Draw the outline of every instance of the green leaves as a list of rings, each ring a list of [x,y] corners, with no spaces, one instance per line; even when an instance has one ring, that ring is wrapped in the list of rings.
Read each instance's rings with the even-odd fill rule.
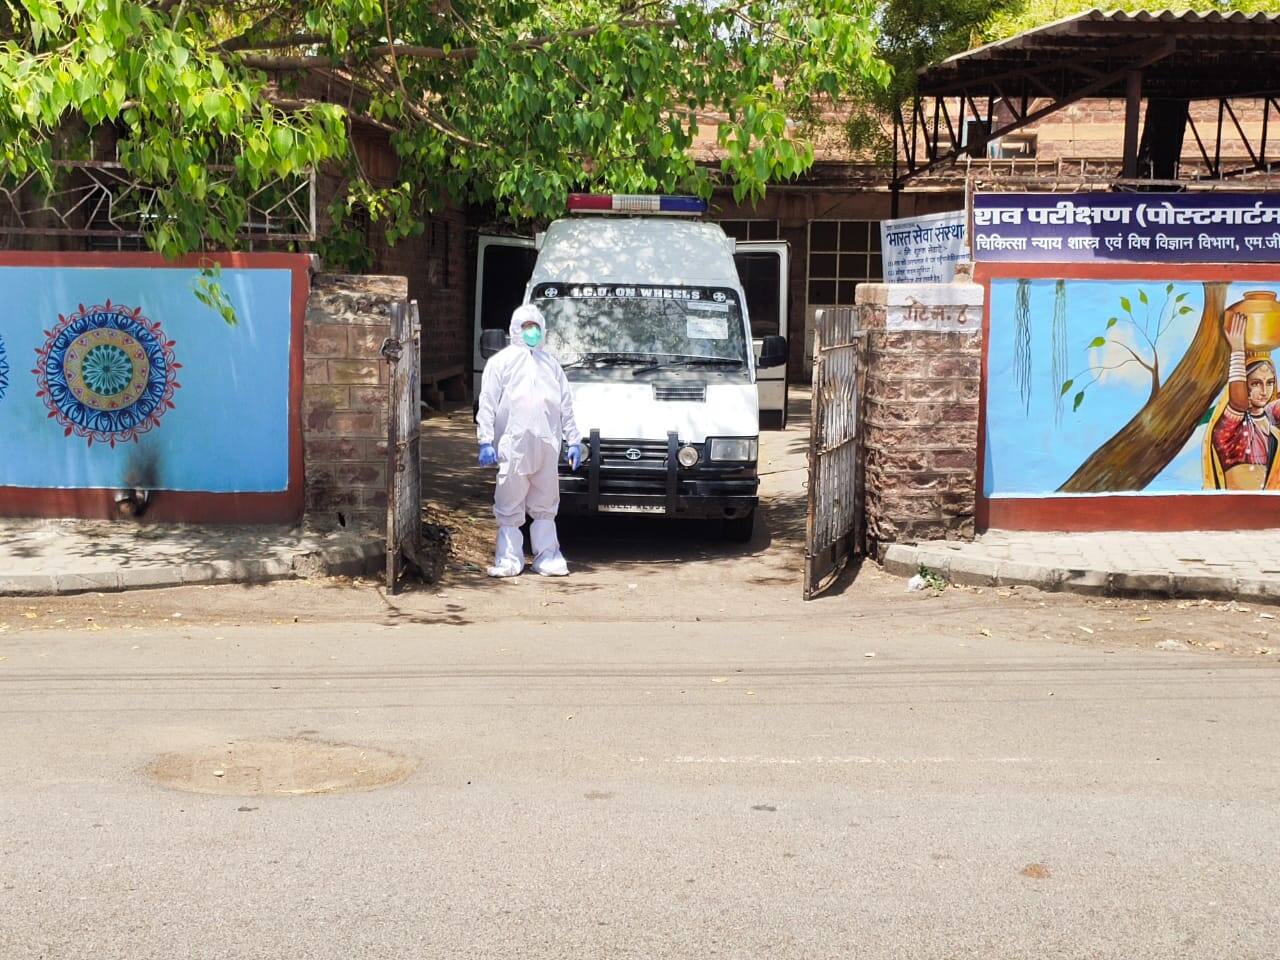
[[[1112,317],[1107,320],[1106,329],[1110,329],[1115,326],[1118,322],[1118,318]]]
[[[1099,336],[1091,340],[1087,347],[1091,349],[1103,347],[1106,343],[1106,337]]]
[[[259,74],[245,68],[219,44],[257,21],[230,4],[159,4],[127,0],[22,0],[10,13],[30,31],[16,30],[10,42],[0,43],[0,125],[7,146],[0,155],[0,186],[12,186],[33,170],[40,172],[46,188],[54,188],[53,145],[56,141],[59,159],[83,158],[104,141],[97,127],[111,125],[110,139],[127,177],[148,185],[155,192],[145,214],[132,222],[154,249],[173,257],[200,248],[236,248],[251,196],[282,177],[313,168],[348,149],[342,108],[323,103],[280,109]],[[222,313],[213,285],[197,291]]]
[[[819,106],[860,96],[887,83],[890,71],[875,49],[881,6],[872,0],[748,0],[736,5],[680,0],[638,5],[625,0],[481,0],[445,5],[408,0],[312,0],[262,7],[221,0],[162,4],[147,0],[11,0],[7,42],[0,43],[0,186],[13,184],[35,169],[51,178],[49,156],[55,136],[85,155],[105,125],[129,176],[158,188],[156,208],[143,226],[150,246],[171,255],[202,247],[235,245],[249,198],[277,180],[332,163],[351,174],[351,202],[337,224],[366,215],[395,240],[420,230],[424,213],[446,196],[491,206],[499,216],[523,220],[559,215],[570,191],[687,192],[709,197],[716,184],[730,184],[738,198],[759,200],[769,185],[796,177],[814,163],[811,123]],[[346,104],[388,130],[400,159],[399,186],[372,188],[353,160]],[[313,70],[317,62],[335,64],[338,79]]]
[[[760,198],[769,184],[793,178],[811,165],[814,153],[803,123],[815,94],[827,89],[844,96],[885,66],[874,56],[875,4],[859,0],[752,2],[733,6],[685,0],[648,5],[557,0],[503,6],[491,1],[474,4],[474,21],[465,30],[423,14],[416,21],[424,28],[403,41],[434,44],[441,52],[469,51],[466,59],[450,58],[448,68],[400,67],[413,99],[431,102],[435,123],[409,116],[396,144],[417,182],[439,185],[455,196],[495,205],[499,213],[519,219],[560,215],[569,191],[687,192],[708,196],[717,182],[732,185],[738,198]],[[699,165],[692,148],[698,135],[701,154],[717,154],[718,169]]]
[[[1132,314],[1131,303],[1127,297],[1122,296],[1120,299],[1120,304],[1123,310],[1127,313]]]
[[[197,301],[208,307],[218,314],[229,327],[238,325],[238,314],[220,284],[221,274],[221,265],[215,262],[203,264],[193,287],[193,293]]]
[[[1072,411],[1077,412],[1085,397],[1085,392],[1082,390],[1075,394],[1073,402]]]
[[[1074,384],[1074,379],[1067,379],[1063,384],[1061,389],[1060,396],[1065,396]]]

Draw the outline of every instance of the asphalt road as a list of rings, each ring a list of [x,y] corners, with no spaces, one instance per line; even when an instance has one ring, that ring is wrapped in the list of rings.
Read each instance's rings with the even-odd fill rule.
[[[612,622],[604,632],[585,621],[459,626],[315,624],[32,634],[7,641],[0,676],[0,958],[77,958],[628,957],[1144,957],[1275,958],[1280,935],[1280,673],[1273,662],[1125,649],[1111,651],[1016,637],[963,642],[910,622],[848,621],[832,606],[801,630],[727,615],[715,623]],[[249,799],[183,793],[152,784],[146,768],[157,755],[252,737],[295,737],[388,747],[418,763],[408,780],[373,792]]]
[[[572,577],[492,582],[460,565],[441,586],[386,598],[370,585],[301,583],[0,602],[0,960],[379,960],[383,958],[1037,958],[1267,958],[1280,956],[1280,643],[1274,614],[1237,605],[1167,604],[963,589],[914,594],[869,566],[816,603],[801,604],[804,424],[763,439],[764,510],[752,544],[732,547],[671,525],[601,524],[565,534]],[[394,751],[415,767],[406,780],[368,792],[244,797],[180,792],[157,784],[148,773],[156,758],[215,750],[262,738],[288,742],[260,775],[303,778],[327,741]],[[463,556],[488,550],[477,471],[460,469],[433,490],[456,519]],[[468,463],[474,445],[465,423],[432,429],[431,463]],[[209,787],[215,771],[192,763],[199,782]]]

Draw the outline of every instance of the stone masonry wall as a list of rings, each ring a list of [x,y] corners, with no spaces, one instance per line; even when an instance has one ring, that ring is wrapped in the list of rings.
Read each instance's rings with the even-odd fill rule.
[[[403,277],[320,274],[313,278],[304,331],[304,409],[303,413],[307,524],[322,529],[344,526],[385,527],[388,416],[389,410],[388,363],[381,358],[380,347],[389,334],[391,302],[407,298],[408,281]]]
[[[856,291],[860,329],[867,331],[867,361],[863,402],[863,423],[866,458],[865,479],[868,540],[877,557],[889,543],[941,539],[969,539],[974,533],[981,364],[983,287],[966,281],[949,284],[863,284]]]
[[[468,295],[474,280],[474,270],[468,258],[468,233],[465,213],[459,209],[450,207],[430,216],[422,236],[405,239],[389,247],[381,230],[371,231],[370,243],[375,255],[375,269],[381,274],[407,277],[409,298],[418,300],[422,329],[422,361],[424,372],[456,367],[470,370],[473,343],[472,316],[468,309]],[[470,387],[470,376],[465,376],[465,386]]]

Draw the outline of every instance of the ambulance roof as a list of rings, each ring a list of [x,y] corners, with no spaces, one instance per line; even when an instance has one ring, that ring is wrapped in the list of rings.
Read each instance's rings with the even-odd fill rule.
[[[555,221],[549,226],[532,275],[532,283],[631,283],[739,287],[739,281],[728,238],[717,224],[661,217],[622,218],[586,216]]]

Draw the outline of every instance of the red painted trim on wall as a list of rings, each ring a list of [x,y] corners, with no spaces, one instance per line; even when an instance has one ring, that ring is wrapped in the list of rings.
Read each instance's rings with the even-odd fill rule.
[[[975,280],[983,283],[989,295],[989,280],[999,278],[1003,279],[1128,280],[1207,281],[1220,280],[1241,281],[1258,280],[1275,282],[1280,280],[1280,264],[1171,264],[1149,263],[1072,263],[1068,264],[1034,263],[981,263],[975,264]]]
[[[310,286],[311,257],[305,254],[243,253],[197,254],[170,261],[155,253],[100,253],[0,251],[0,266],[190,269],[217,264],[226,269],[287,269],[292,273],[290,327],[289,472],[286,490],[272,493],[211,493],[187,491],[156,491],[142,520],[149,522],[290,523],[301,519],[304,508],[304,458],[302,428],[303,364],[303,333],[305,312]],[[50,518],[113,519],[117,517],[113,490],[0,487],[0,516]]]
[[[290,477],[290,489],[283,492],[263,493],[208,493],[184,491],[158,491],[141,520],[150,523],[293,523],[302,516],[302,490],[294,494]],[[118,519],[113,491],[97,489],[57,489],[0,487],[0,516],[59,519],[64,518],[106,520]]]
[[[979,393],[975,490],[976,494],[975,513],[975,527],[977,531],[982,531],[990,528],[988,500],[984,495],[985,462],[987,425],[987,385],[989,381],[989,362],[987,346],[990,338],[990,310],[991,292],[989,282],[982,282],[984,287],[982,321],[982,344],[980,364],[980,389]]]
[[[1264,529],[1280,527],[1280,495],[1222,494],[1196,495],[1137,495],[991,499],[981,498],[979,512],[984,518],[983,528],[1083,532],[1115,530],[1150,531]]]
[[[224,268],[247,269],[284,269],[310,271],[310,255],[279,253],[220,253],[192,254],[171,260],[158,253],[142,252],[70,252],[0,251],[0,266],[52,267],[149,268],[191,269],[218,264]]]
[[[1099,262],[1062,264],[1042,263],[979,263],[975,265],[975,279],[984,286],[982,385],[979,410],[976,526],[979,531],[995,528],[1041,531],[1087,532],[1113,530],[1151,531],[1261,529],[1280,527],[1280,495],[1223,494],[1219,495],[1184,495],[1050,496],[1031,498],[989,498],[985,497],[986,419],[991,289],[992,279],[1134,280],[1280,282],[1280,264],[1180,264]]]

